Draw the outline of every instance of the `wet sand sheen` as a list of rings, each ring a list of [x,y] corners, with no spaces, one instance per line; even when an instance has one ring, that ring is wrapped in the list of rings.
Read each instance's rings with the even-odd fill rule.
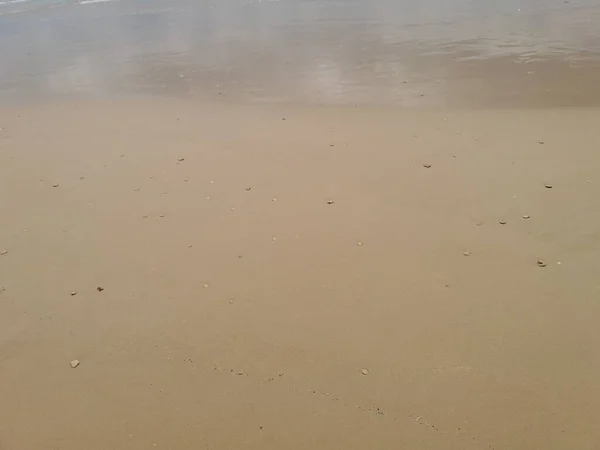
[[[357,105],[391,105],[403,107],[497,107],[518,108],[600,106],[600,7],[595,0],[525,0],[500,2],[492,0],[425,0],[418,2],[403,0],[291,0],[269,1],[225,0],[217,2],[205,0],[131,0],[81,4],[60,0],[32,0],[0,7],[34,9],[0,17],[0,103],[59,98],[107,98],[156,95],[210,101],[224,97],[233,102],[252,102]]]
[[[599,109],[508,111],[402,111],[371,108],[205,105],[166,100],[132,102],[68,103],[0,110],[0,251],[0,444],[4,449],[205,448],[457,448],[592,448],[600,439],[596,424],[600,413],[598,329],[598,228]]]

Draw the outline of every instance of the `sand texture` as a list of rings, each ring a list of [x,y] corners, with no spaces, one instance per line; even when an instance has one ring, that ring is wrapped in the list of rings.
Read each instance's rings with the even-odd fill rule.
[[[74,102],[0,109],[0,446],[1,450],[208,449],[599,449],[600,443],[600,176],[600,109],[579,109],[456,111],[400,111],[382,108],[202,105],[173,100]]]

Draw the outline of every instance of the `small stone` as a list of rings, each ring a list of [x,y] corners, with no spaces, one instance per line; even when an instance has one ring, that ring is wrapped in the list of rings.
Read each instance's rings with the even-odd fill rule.
[[[332,143],[329,144],[330,147],[334,147],[336,145]]]
[[[463,252],[463,255],[466,256],[470,256],[471,254],[471,252],[470,251],[467,251]]]
[[[273,202],[277,202],[277,198],[273,198],[272,201]]]
[[[431,164],[423,164],[424,169],[425,168],[429,168],[427,169],[431,168]]]
[[[184,178],[184,182],[186,182],[190,180],[188,178]]]
[[[529,219],[530,219],[531,216],[529,215],[523,215],[522,218],[526,220]]]
[[[7,254],[9,252],[6,250],[2,250],[4,251],[0,252],[0,256],[3,256]]]
[[[77,294],[77,292],[75,291],[73,291],[69,294],[72,296],[76,296]]]
[[[160,218],[164,218],[166,216],[164,214],[160,214],[159,216]]]
[[[539,144],[543,145],[544,143],[544,141],[540,140],[538,140],[538,144]]]
[[[361,241],[357,241],[356,244],[358,247],[362,247],[363,246],[363,242]]]
[[[135,187],[134,192],[136,192],[140,191],[140,188],[136,188]]]
[[[330,205],[334,204],[334,201],[332,200],[327,200],[326,204],[327,203],[329,205]]]
[[[104,288],[99,286],[97,288],[98,293],[99,292],[105,291],[104,290]]]
[[[550,184],[545,184],[545,186],[547,189],[551,189],[554,187]]]
[[[208,288],[209,286],[207,283],[203,284],[202,288],[203,287],[204,288]]]
[[[182,157],[178,158],[179,163],[180,162],[182,162],[186,159],[183,157]]]
[[[546,262],[542,261],[544,260],[538,259],[537,260],[537,265],[540,267],[545,267],[547,266]]]
[[[499,220],[499,224],[504,225],[507,223],[505,220]]]
[[[58,183],[54,184],[51,186],[55,188],[59,187],[59,184]]]
[[[247,191],[251,191],[252,188],[251,187],[247,187],[246,190]]]
[[[149,218],[147,217],[149,216],[145,215],[141,217],[144,219]]]
[[[362,368],[361,373],[366,376],[367,374],[368,376],[369,372],[367,369],[363,369]]]
[[[71,368],[77,368],[80,364],[79,360],[72,360],[70,363]]]

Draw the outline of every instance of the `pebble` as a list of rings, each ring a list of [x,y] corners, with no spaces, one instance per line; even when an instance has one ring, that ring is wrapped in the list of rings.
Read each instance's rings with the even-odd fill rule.
[[[470,251],[467,251],[463,252],[463,255],[466,256],[470,256],[471,254],[471,252]]]
[[[52,187],[56,188],[59,187],[59,184],[55,183],[57,184],[53,184]]]
[[[426,168],[431,168],[431,164],[423,164],[423,167]]]
[[[356,245],[359,247],[362,247],[363,246],[363,242],[361,241],[357,241]]]
[[[159,216],[160,218],[164,218],[166,216],[164,214],[160,214]]]
[[[531,216],[529,215],[523,215],[522,218],[526,220],[529,219],[530,219]]]
[[[545,186],[547,189],[551,189],[554,187],[550,184],[545,184]]]
[[[504,225],[507,223],[505,220],[501,220],[500,219],[499,224]]]
[[[187,182],[189,179],[188,178],[184,178],[184,182]]]
[[[370,372],[366,369],[362,369],[361,372],[363,375],[368,375],[369,373]]]
[[[0,252],[0,256],[3,256],[7,254],[9,252],[6,250],[2,250],[4,251]]]
[[[70,363],[71,368],[77,368],[80,364],[79,360],[72,360]]]
[[[539,144],[543,145],[544,143],[544,141],[539,140],[538,143]]]
[[[207,288],[210,286],[207,284],[203,284],[203,288]]]
[[[326,204],[327,203],[329,205],[330,205],[334,204],[334,201],[332,200],[327,200]]]
[[[182,157],[178,158],[179,163],[180,162],[182,162],[186,159]]]
[[[542,261],[544,260],[538,259],[537,260],[537,265],[540,267],[545,267],[547,266],[546,262]]]
[[[75,291],[73,291],[69,294],[72,296],[78,295],[77,294],[77,292]]]
[[[99,292],[105,291],[104,290],[104,288],[99,286],[97,288],[98,293]]]
[[[247,191],[251,191],[252,188],[251,187],[247,187],[246,190]]]

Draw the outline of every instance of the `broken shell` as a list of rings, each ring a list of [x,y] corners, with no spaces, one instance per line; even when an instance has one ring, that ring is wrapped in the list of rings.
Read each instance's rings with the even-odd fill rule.
[[[547,189],[551,189],[554,187],[550,184],[545,184],[545,186]]]
[[[547,265],[543,260],[539,259],[537,259],[537,265],[540,267],[546,267]]]
[[[75,368],[79,366],[80,364],[79,360],[72,360],[70,363],[71,368]]]
[[[528,220],[526,219],[530,219],[531,216],[529,215],[523,215],[522,218]]]
[[[363,375],[368,375],[369,373],[370,372],[366,369],[362,369],[361,372]]]

